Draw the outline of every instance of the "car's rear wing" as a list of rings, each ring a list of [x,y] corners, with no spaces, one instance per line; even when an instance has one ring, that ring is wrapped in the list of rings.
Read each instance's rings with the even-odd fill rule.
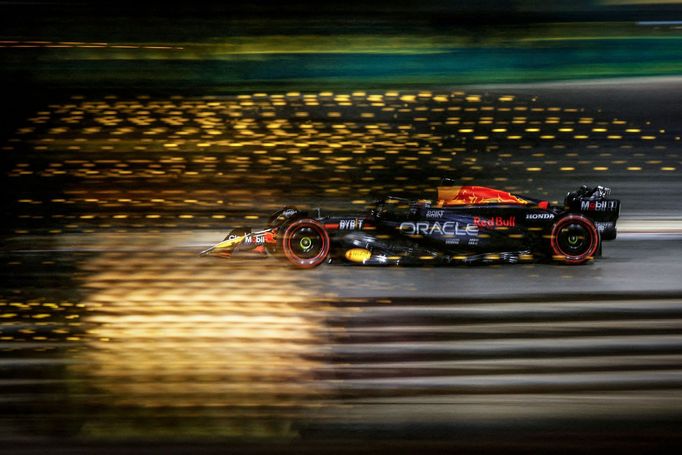
[[[608,198],[611,192],[610,188],[599,186],[591,188],[587,186],[583,185],[578,190],[568,193],[565,199],[564,204],[566,209],[572,212],[580,213],[589,218],[595,223],[601,235],[602,240],[611,240],[616,238],[616,223],[620,213],[621,204],[619,199]]]

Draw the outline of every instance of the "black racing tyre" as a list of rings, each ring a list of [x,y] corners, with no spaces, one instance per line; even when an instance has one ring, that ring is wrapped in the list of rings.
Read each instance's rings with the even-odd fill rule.
[[[330,238],[324,226],[316,220],[308,218],[304,218],[295,221],[284,228],[279,245],[281,245],[281,251],[287,259],[295,266],[301,268],[312,268],[317,266],[326,260],[330,249]]]
[[[597,251],[600,245],[600,238],[597,228],[591,220],[581,215],[575,214],[571,214],[557,220],[552,229],[551,236],[551,248],[554,259],[569,264],[581,264],[591,259]]]

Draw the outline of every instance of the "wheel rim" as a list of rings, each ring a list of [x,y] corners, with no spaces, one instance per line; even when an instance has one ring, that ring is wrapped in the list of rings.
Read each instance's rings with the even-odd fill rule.
[[[294,256],[301,259],[309,259],[317,257],[325,246],[325,240],[320,232],[313,226],[304,226],[292,232],[289,241],[291,247],[291,251]]]
[[[557,239],[560,249],[569,255],[574,256],[578,256],[583,254],[589,250],[590,246],[590,234],[583,225],[576,223],[571,223],[559,230]]]
[[[300,220],[289,226],[284,232],[282,245],[283,251],[288,260],[297,267],[306,268],[314,267],[322,263],[326,258],[329,252],[330,244],[329,236],[323,226],[314,220]]]
[[[592,222],[584,217],[579,215],[570,215],[565,218],[559,220],[553,229],[551,246],[555,255],[566,262],[577,264],[587,261],[593,256],[597,249],[599,241],[597,229]]]

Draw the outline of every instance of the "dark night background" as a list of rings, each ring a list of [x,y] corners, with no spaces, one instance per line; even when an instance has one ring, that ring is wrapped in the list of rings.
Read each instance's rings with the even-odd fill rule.
[[[0,246],[0,443],[16,452],[184,453],[190,451],[266,453],[577,450],[648,451],[679,445],[682,383],[681,204],[682,8],[678,2],[625,0],[531,1],[426,1],[278,2],[0,2],[0,163],[2,183]],[[270,258],[201,259],[197,254],[237,225],[261,226],[272,212],[285,205],[353,213],[387,194],[412,196],[432,190],[443,176],[559,202],[581,184],[610,186],[623,206],[617,240],[604,245],[604,257],[580,267],[543,264],[402,268],[324,266],[308,271],[294,270]]]

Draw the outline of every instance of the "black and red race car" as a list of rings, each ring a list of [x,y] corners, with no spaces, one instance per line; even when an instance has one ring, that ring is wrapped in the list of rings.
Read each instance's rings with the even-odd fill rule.
[[[556,261],[569,264],[582,264],[601,254],[602,242],[616,238],[616,224],[620,211],[620,201],[608,198],[611,189],[600,186],[591,188],[584,186],[566,196],[563,206],[551,206],[549,202],[481,186],[456,186],[451,179],[443,179],[433,198],[409,199],[390,197],[378,202],[368,213],[353,215],[325,215],[318,208],[311,213],[288,206],[274,213],[264,229],[237,228],[230,231],[224,240],[200,254],[224,257],[246,251],[283,257],[296,267],[311,268],[326,262],[344,262],[368,265],[406,265],[548,261]]]

